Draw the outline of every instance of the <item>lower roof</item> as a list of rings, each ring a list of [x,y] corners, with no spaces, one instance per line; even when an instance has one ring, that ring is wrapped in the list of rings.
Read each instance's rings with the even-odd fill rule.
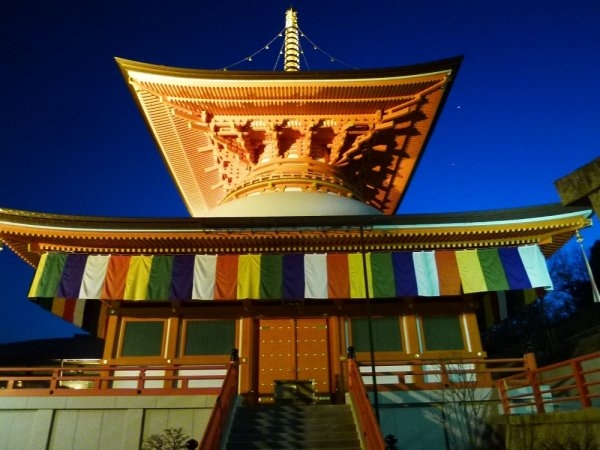
[[[28,264],[36,267],[42,253],[50,251],[108,254],[190,254],[324,252],[407,250],[465,249],[533,244],[539,245],[545,256],[551,255],[572,237],[578,230],[591,226],[591,209],[552,204],[532,207],[444,214],[282,217],[247,217],[241,218],[221,217],[199,218],[114,218],[49,214],[10,209],[0,209],[0,240]]]

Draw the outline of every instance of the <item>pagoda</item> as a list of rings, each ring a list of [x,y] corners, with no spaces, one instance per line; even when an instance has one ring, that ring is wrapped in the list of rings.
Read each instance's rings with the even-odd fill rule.
[[[226,364],[234,348],[239,361],[239,393],[257,403],[274,401],[278,381],[310,381],[315,399],[339,399],[347,389],[345,360],[349,347],[358,361],[409,363],[414,360],[485,359],[479,331],[553,285],[544,261],[578,231],[590,225],[590,209],[555,205],[462,213],[398,215],[398,210],[458,72],[461,57],[389,69],[311,72],[299,70],[299,30],[294,9],[286,11],[284,72],[215,71],[167,67],[117,58],[117,63],[191,217],[185,218],[115,218],[78,216],[0,209],[0,240],[36,271],[29,292],[30,300],[106,341],[101,366],[161,366],[162,374],[175,372],[178,365]]]

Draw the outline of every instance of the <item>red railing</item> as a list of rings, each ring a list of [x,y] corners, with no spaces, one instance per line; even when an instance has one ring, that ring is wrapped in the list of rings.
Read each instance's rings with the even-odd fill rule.
[[[385,450],[385,445],[378,422],[373,411],[358,365],[355,360],[348,358],[348,392],[350,396],[358,422],[359,428],[364,445],[369,450]]]
[[[600,398],[600,351],[591,354],[518,374],[501,379],[496,382],[502,405],[505,414],[518,414],[551,412],[560,408],[561,410],[586,408],[600,405],[600,400],[593,401]]]
[[[390,360],[378,359],[374,368],[369,361],[360,361],[359,370],[363,377],[368,390],[372,382],[373,369],[377,380],[378,390],[390,391],[401,390],[429,390],[444,389],[450,386],[457,387],[463,386],[471,388],[494,387],[494,380],[499,378],[518,373],[523,373],[529,368],[535,368],[535,363],[530,355],[526,355],[522,358],[499,359],[473,358]]]
[[[227,364],[221,365],[201,365],[113,366],[89,365],[79,367],[22,367],[0,368],[0,396],[71,396],[144,395],[219,394],[228,369]]]
[[[236,397],[238,392],[238,361],[232,361],[224,381],[220,395],[218,397],[212,412],[199,448],[203,450],[218,450],[220,446],[231,412],[235,404]]]

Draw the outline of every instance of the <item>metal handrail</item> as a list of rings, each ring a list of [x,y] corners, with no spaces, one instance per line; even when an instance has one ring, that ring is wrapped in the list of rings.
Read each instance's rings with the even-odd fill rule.
[[[354,407],[362,439],[367,449],[372,450],[384,450],[386,447],[376,418],[370,402],[368,396],[358,365],[355,360],[348,358],[348,392]]]

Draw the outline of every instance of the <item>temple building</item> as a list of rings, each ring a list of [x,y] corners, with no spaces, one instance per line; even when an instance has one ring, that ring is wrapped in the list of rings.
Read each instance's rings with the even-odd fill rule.
[[[545,261],[579,230],[591,225],[592,210],[584,206],[553,205],[462,213],[404,215],[397,214],[460,67],[461,57],[390,69],[312,72],[299,70],[297,17],[291,8],[286,14],[286,70],[279,72],[214,71],[168,67],[117,58],[117,63],[191,217],[183,218],[107,218],[0,209],[0,241],[35,270],[28,297],[40,306],[104,340],[104,353],[94,370],[108,370],[103,387],[120,388],[132,398],[169,387],[169,395],[197,396],[200,391],[210,394],[204,409],[210,410],[223,380],[210,379],[211,367],[227,366],[233,354],[238,363],[237,393],[250,405],[276,403],[281,388],[305,389],[316,403],[343,403],[348,387],[347,357],[366,364],[361,373],[369,390],[388,384],[387,391],[424,390],[434,377],[416,373],[399,379],[373,375],[376,366],[417,367],[435,372],[441,361],[463,361],[465,365],[486,364],[479,332],[553,286]],[[388,394],[381,420],[383,434],[411,434],[391,404],[401,401]],[[197,423],[186,432],[200,439],[208,418],[199,419],[192,404],[181,423]],[[139,438],[156,432],[142,416],[128,415]],[[73,419],[64,405],[52,407],[48,427]],[[425,420],[421,415],[412,433],[423,433]],[[53,390],[53,401],[71,389]],[[73,437],[85,429],[74,426]],[[482,385],[492,380],[481,374]],[[437,448],[427,441],[422,448]]]

